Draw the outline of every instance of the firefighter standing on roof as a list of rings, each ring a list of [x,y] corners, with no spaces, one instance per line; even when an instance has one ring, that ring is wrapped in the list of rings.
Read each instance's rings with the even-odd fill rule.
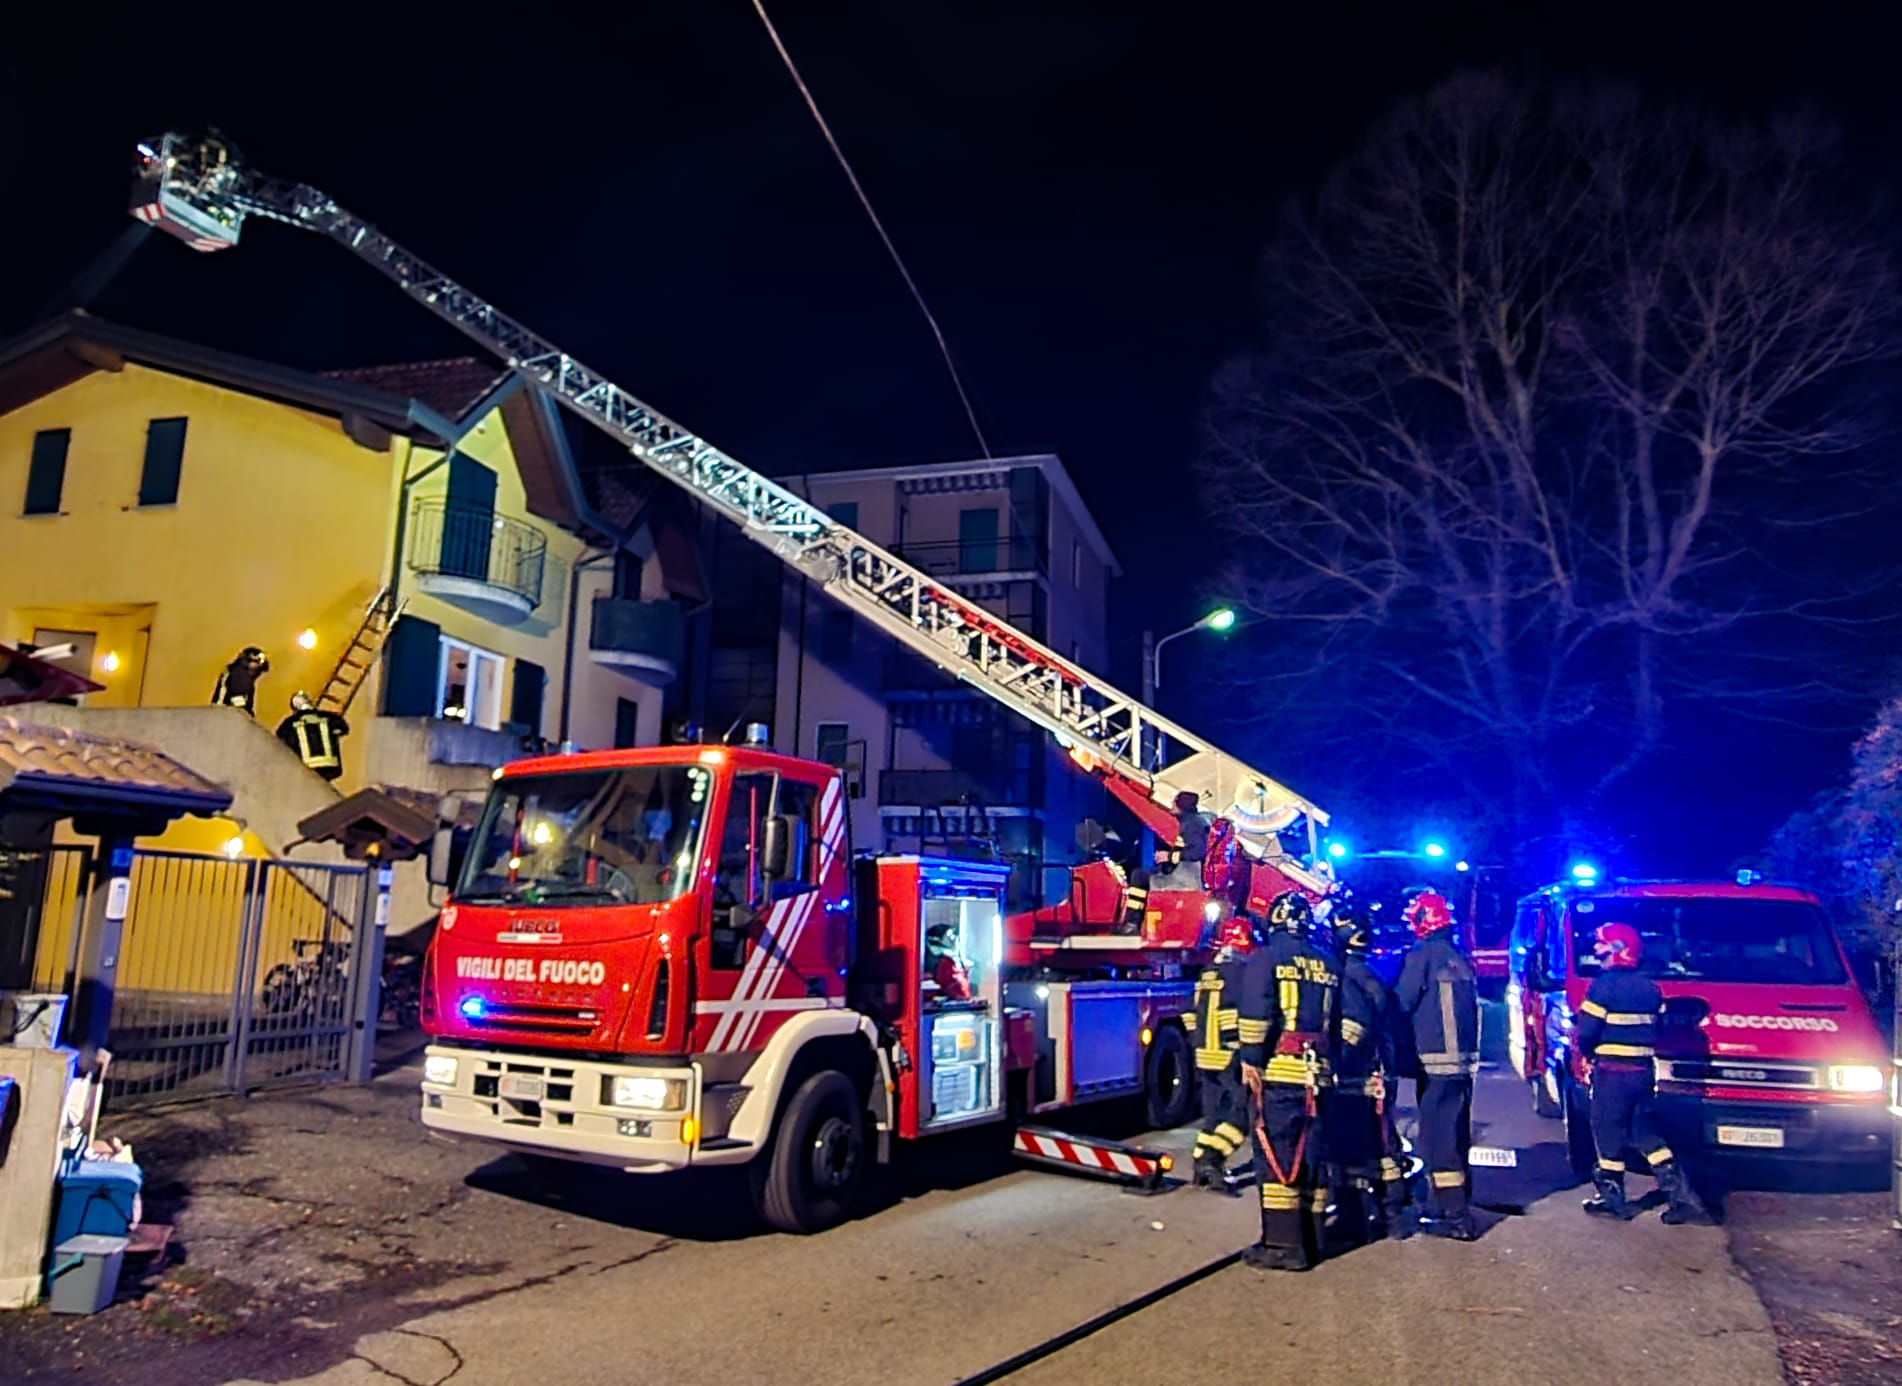
[[[1576,1038],[1581,1050],[1592,1059],[1590,1124],[1598,1155],[1593,1177],[1596,1196],[1583,1205],[1588,1213],[1627,1221],[1636,1212],[1625,1200],[1625,1152],[1634,1149],[1643,1156],[1670,1203],[1661,1220],[1672,1225],[1704,1221],[1705,1214],[1673,1152],[1655,1132],[1652,1113],[1656,1024],[1664,1003],[1656,983],[1637,970],[1642,957],[1642,938],[1631,924],[1611,921],[1596,929],[1593,950],[1604,970],[1591,983],[1577,1019]]]
[[[1329,1077],[1329,1042],[1338,981],[1332,961],[1309,937],[1313,914],[1306,896],[1290,891],[1275,899],[1269,913],[1270,937],[1249,959],[1243,973],[1239,1017],[1243,1082],[1255,1102],[1255,1170],[1262,1201],[1262,1240],[1244,1253],[1244,1260],[1263,1269],[1307,1270],[1319,1261],[1327,1194],[1316,1175],[1321,1157],[1320,1099]]]
[[[1334,934],[1342,959],[1334,1058],[1334,1084],[1324,1100],[1324,1118],[1342,1228],[1351,1243],[1376,1240],[1395,1230],[1408,1197],[1391,1110],[1389,993],[1369,964],[1370,939],[1364,924],[1344,907],[1334,915]]]
[[[1468,1205],[1467,1189],[1473,1088],[1479,1062],[1479,1020],[1476,973],[1453,937],[1451,911],[1443,895],[1429,891],[1418,895],[1405,914],[1418,940],[1407,953],[1393,993],[1399,1016],[1411,1029],[1415,1052],[1420,1151],[1426,1166],[1430,1191],[1429,1211],[1421,1221],[1422,1232],[1469,1242],[1479,1234]]]
[[[1248,1097],[1241,1080],[1239,1004],[1246,961],[1261,942],[1256,920],[1243,913],[1225,921],[1218,938],[1219,951],[1197,980],[1192,1009],[1182,1015],[1183,1028],[1195,1044],[1194,1057],[1200,1080],[1203,1119],[1194,1147],[1194,1185],[1233,1196],[1235,1192],[1228,1180],[1228,1162],[1247,1141]]]

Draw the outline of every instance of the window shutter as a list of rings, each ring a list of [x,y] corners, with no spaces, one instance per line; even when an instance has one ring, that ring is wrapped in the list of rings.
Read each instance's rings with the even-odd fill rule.
[[[383,715],[399,717],[431,717],[435,715],[442,633],[438,624],[408,615],[399,617],[392,628],[383,653]]]
[[[61,506],[64,474],[70,440],[70,429],[38,431],[34,438],[23,510],[24,515],[58,514]]]
[[[139,506],[161,506],[175,504],[178,496],[187,423],[186,418],[154,419],[149,422],[138,502]]]
[[[516,659],[512,695],[510,721],[524,727],[528,735],[540,737],[541,733],[547,675],[541,665],[522,659]]]

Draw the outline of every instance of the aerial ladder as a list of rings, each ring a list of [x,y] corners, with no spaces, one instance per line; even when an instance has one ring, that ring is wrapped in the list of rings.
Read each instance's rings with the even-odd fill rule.
[[[205,252],[235,246],[246,218],[260,217],[324,235],[388,277],[410,297],[471,338],[585,420],[618,439],[637,461],[677,483],[852,611],[930,662],[1041,728],[1165,842],[1176,840],[1175,796],[1188,790],[1223,821],[1236,848],[1319,899],[1333,887],[1316,835],[1329,815],[1278,782],[1152,710],[738,461],[526,328],[315,188],[270,178],[249,169],[221,136],[169,133],[139,144],[131,214]],[[1280,835],[1306,820],[1305,861],[1282,848]]]

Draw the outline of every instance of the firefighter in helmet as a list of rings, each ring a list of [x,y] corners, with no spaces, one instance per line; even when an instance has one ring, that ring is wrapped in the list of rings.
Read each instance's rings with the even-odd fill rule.
[[[1313,912],[1306,895],[1294,890],[1276,897],[1269,909],[1270,938],[1249,957],[1243,972],[1238,1022],[1243,1083],[1254,1101],[1255,1172],[1262,1203],[1261,1239],[1243,1254],[1250,1264],[1263,1269],[1307,1270],[1320,1261],[1327,1192],[1316,1175],[1321,1157],[1321,1099],[1330,1079],[1330,1037],[1337,1000],[1338,976],[1332,960],[1311,938]]]
[[[299,755],[304,764],[327,781],[334,781],[342,775],[341,738],[349,733],[349,725],[340,713],[316,707],[304,692],[298,691],[291,699],[292,711],[277,728],[276,736]]]
[[[1249,1102],[1241,1081],[1238,1004],[1246,962],[1261,942],[1259,921],[1242,912],[1224,920],[1217,938],[1218,951],[1197,980],[1192,1008],[1181,1016],[1185,1031],[1194,1044],[1202,1104],[1202,1124],[1196,1138],[1193,1157],[1195,1185],[1234,1197],[1237,1192],[1228,1179],[1228,1162],[1245,1144]]]
[[[1597,927],[1592,951],[1603,969],[1590,985],[1577,1019],[1576,1041],[1591,1061],[1590,1123],[1598,1157],[1592,1177],[1596,1196],[1583,1204],[1587,1213],[1627,1221],[1637,1211],[1625,1200],[1626,1151],[1640,1152],[1669,1201],[1662,1220],[1673,1225],[1706,1221],[1706,1215],[1674,1153],[1656,1133],[1653,1113],[1655,1030],[1664,1003],[1656,982],[1638,970],[1643,950],[1642,937],[1630,923],[1614,921]]]
[[[212,705],[222,705],[240,708],[255,718],[257,680],[270,669],[268,658],[258,646],[246,646],[221,672],[215,686],[211,701]]]
[[[1473,1086],[1479,1063],[1479,1018],[1476,973],[1454,938],[1452,911],[1443,895],[1427,890],[1414,899],[1404,914],[1417,939],[1406,955],[1393,992],[1398,1019],[1411,1030],[1416,1082],[1420,1152],[1427,1168],[1430,1203],[1420,1229],[1429,1234],[1470,1242],[1479,1232],[1469,1208],[1468,1190]]]
[[[927,929],[925,962],[930,980],[935,984],[939,1001],[970,1001],[972,996],[968,971],[958,952],[957,927],[950,924],[936,924]]]
[[[1334,941],[1341,960],[1340,996],[1334,1040],[1334,1084],[1325,1097],[1323,1108],[1341,1234],[1350,1245],[1376,1240],[1397,1227],[1408,1197],[1391,1105],[1393,1098],[1389,992],[1369,964],[1370,934],[1351,902],[1337,908],[1333,916]]]

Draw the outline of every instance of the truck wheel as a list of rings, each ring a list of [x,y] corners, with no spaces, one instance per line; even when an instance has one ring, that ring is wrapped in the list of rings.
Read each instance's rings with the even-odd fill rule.
[[[1551,1097],[1547,1082],[1547,1072],[1542,1065],[1528,1080],[1532,1106],[1535,1115],[1542,1118],[1559,1118],[1562,1114],[1560,1104]]]
[[[1568,1078],[1564,1083],[1564,1132],[1568,1164],[1573,1174],[1582,1181],[1589,1181],[1596,1167],[1597,1153],[1590,1127],[1589,1097],[1581,1091],[1576,1083]]]
[[[1187,1122],[1193,1114],[1196,1099],[1195,1072],[1188,1043],[1181,1031],[1170,1025],[1155,1030],[1146,1058],[1145,1071],[1146,1116],[1154,1130],[1172,1129]]]
[[[851,1208],[862,1178],[864,1162],[864,1117],[862,1097],[853,1083],[840,1072],[827,1070],[807,1078],[794,1093],[782,1112],[770,1151],[754,1164],[753,1181],[755,1204],[762,1219],[779,1230],[798,1233],[818,1232],[841,1221]]]

